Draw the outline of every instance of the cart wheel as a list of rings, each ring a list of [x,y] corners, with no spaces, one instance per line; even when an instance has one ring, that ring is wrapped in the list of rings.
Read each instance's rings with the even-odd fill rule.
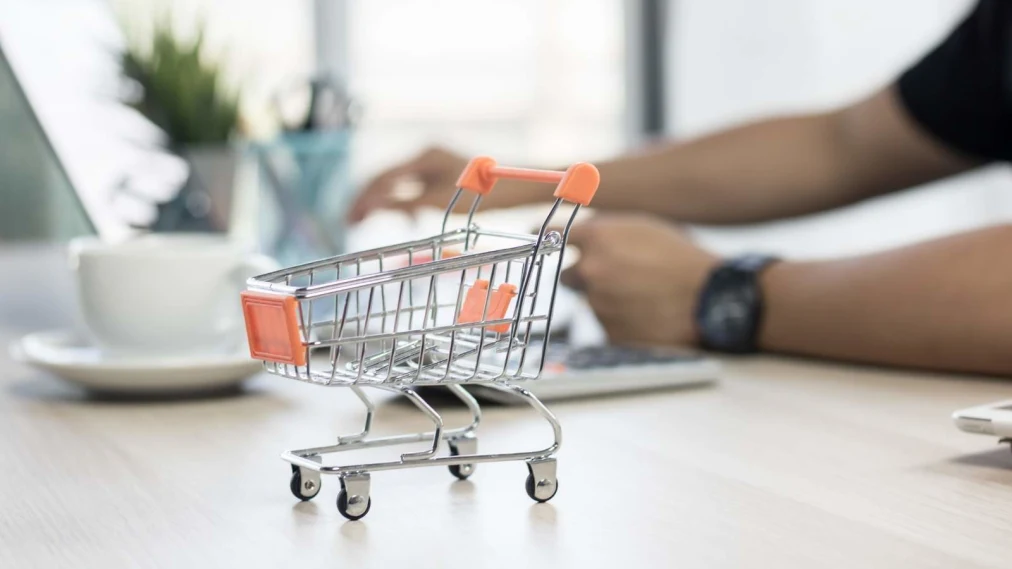
[[[299,467],[292,465],[292,476],[290,482],[290,490],[295,497],[302,501],[308,501],[315,497],[320,491],[321,484],[316,481],[308,481],[305,483],[313,487],[303,488],[303,484],[302,480],[301,471]],[[310,492],[307,496],[303,491]]]
[[[449,465],[448,468],[450,473],[457,478],[461,480],[465,480],[471,476],[474,473],[475,465],[471,464],[463,464],[461,465]],[[460,452],[456,444],[451,443],[449,446],[451,456],[459,456]]]
[[[552,499],[558,491],[558,480],[544,480],[540,486],[535,481],[533,474],[529,474],[526,480],[525,488],[529,497],[539,503],[543,503]]]
[[[355,515],[349,514],[348,510],[349,508],[347,492],[343,487],[338,494],[336,503],[338,511],[346,518],[351,521],[355,521],[364,517],[371,510],[371,497],[367,498],[367,503],[365,509],[359,514]]]

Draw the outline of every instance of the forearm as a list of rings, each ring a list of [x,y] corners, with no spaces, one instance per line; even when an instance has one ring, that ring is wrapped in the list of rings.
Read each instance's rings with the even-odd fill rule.
[[[832,261],[776,264],[765,272],[762,279],[766,309],[759,342],[763,350],[878,364],[992,374],[1012,374],[1012,265],[1007,261],[1012,247],[1012,225],[975,231],[872,255]]]
[[[594,202],[597,209],[652,212],[675,220],[702,223],[737,223],[784,217],[827,208],[846,202],[848,198],[834,184],[834,159],[828,114],[773,119],[738,127],[686,142],[663,145],[600,165],[602,184]]]
[[[731,129],[686,142],[667,145],[599,165],[603,182],[594,203],[598,209],[646,211],[679,221],[714,224],[756,222],[817,212],[962,171],[976,163],[951,154],[924,135],[910,122],[891,88],[886,88],[865,100],[835,112],[771,119]]]

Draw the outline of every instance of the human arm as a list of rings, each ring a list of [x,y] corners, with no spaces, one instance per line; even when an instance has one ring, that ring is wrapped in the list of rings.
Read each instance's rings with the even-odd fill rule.
[[[965,171],[980,163],[945,148],[919,129],[905,112],[892,85],[855,104],[829,112],[770,119],[737,127],[682,143],[667,144],[655,150],[599,164],[603,183],[594,205],[604,211],[647,211],[678,221],[709,224],[728,224],[764,221],[827,210]]]
[[[1012,226],[1005,225],[972,231],[873,254],[827,261],[787,262],[770,267],[761,279],[767,311],[758,339],[763,350],[896,366],[1005,375],[1012,372],[1012,312],[1009,295],[1012,290],[1012,268],[1007,259],[1012,247]]]
[[[961,172],[981,163],[945,148],[921,130],[905,113],[894,87],[888,87],[861,101],[835,111],[770,119],[737,127],[685,142],[669,143],[597,164],[602,177],[594,206],[601,211],[643,211],[686,222],[720,224],[755,222],[821,211]],[[423,206],[444,207],[448,202],[466,158],[436,147],[383,173],[369,183],[352,208],[351,218],[358,221],[375,209],[388,208],[410,210]],[[508,207],[546,200],[551,195],[523,182],[504,181],[486,198],[485,207]],[[413,177],[421,183],[421,193],[413,199],[398,201],[393,193],[398,181]]]
[[[768,268],[760,279],[765,308],[758,338],[759,348],[765,351],[892,366],[1004,375],[1012,372],[1012,309],[1007,309],[1012,283],[1012,265],[1006,261],[1012,248],[1012,225],[977,230],[878,253],[835,260],[807,262],[783,261]],[[709,273],[721,260],[698,246],[671,224],[647,215],[622,215],[597,217],[573,229],[569,243],[580,250],[580,260],[563,275],[563,282],[583,290],[612,342],[629,344],[691,345],[698,343],[693,314],[701,290]]]

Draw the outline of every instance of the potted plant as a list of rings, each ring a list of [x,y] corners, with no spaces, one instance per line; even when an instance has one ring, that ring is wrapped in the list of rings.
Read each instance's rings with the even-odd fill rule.
[[[196,37],[188,42],[177,38],[167,18],[154,26],[150,44],[143,47],[134,41],[122,54],[121,63],[124,76],[135,84],[130,97],[126,102],[164,132],[168,149],[187,160],[190,166],[189,179],[176,198],[160,206],[158,219],[153,226],[153,230],[227,230],[238,153],[230,144],[240,133],[239,94],[225,85],[221,65],[207,59],[203,51],[203,26],[199,26]]]

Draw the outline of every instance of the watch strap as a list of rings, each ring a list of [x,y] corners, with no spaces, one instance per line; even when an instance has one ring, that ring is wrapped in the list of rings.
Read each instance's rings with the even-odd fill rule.
[[[757,275],[770,265],[780,260],[780,258],[772,255],[752,253],[738,256],[727,261],[723,266],[730,266],[743,272],[747,272]]]

